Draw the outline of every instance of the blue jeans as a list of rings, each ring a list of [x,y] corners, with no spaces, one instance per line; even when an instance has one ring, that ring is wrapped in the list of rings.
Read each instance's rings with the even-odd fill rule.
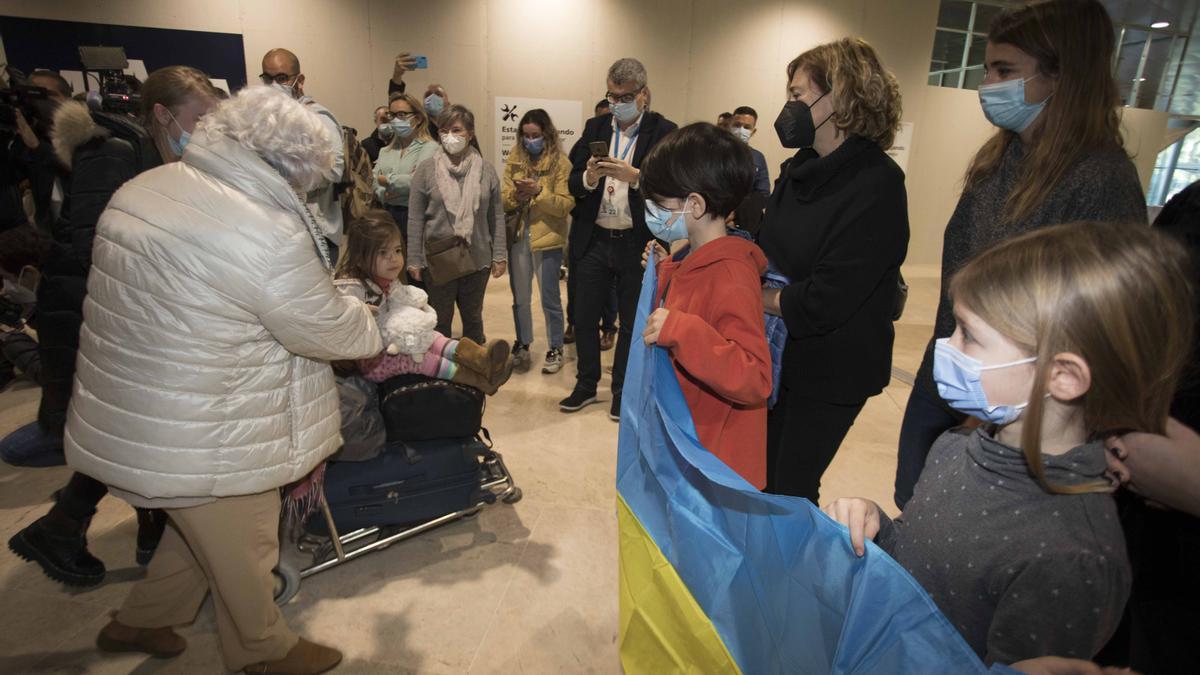
[[[563,259],[563,248],[531,252],[527,234],[512,244],[509,250],[509,276],[513,297],[513,318],[518,342],[529,346],[533,341],[533,325],[531,299],[533,278],[537,278],[550,349],[561,349],[563,344],[564,318],[559,281],[559,272]]]

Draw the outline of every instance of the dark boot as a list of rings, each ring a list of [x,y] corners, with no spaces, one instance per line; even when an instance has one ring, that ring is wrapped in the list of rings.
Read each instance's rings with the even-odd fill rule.
[[[258,663],[244,668],[243,673],[258,675],[317,675],[331,670],[341,662],[343,656],[338,650],[311,642],[301,637],[298,642],[284,658],[275,661]]]
[[[136,549],[136,562],[143,567],[149,564],[160,541],[167,523],[167,515],[162,510],[137,508],[138,531]]]
[[[123,625],[114,618],[102,630],[97,637],[96,644],[101,651],[113,653],[133,652],[144,653],[157,658],[169,658],[177,656],[186,649],[187,643],[185,639],[174,632],[171,627],[153,628],[137,628]]]
[[[49,578],[68,585],[85,587],[97,585],[103,581],[106,571],[103,562],[91,555],[87,549],[86,535],[87,521],[80,523],[67,521],[53,511],[12,536],[8,543],[9,547],[18,557],[38,564]]]

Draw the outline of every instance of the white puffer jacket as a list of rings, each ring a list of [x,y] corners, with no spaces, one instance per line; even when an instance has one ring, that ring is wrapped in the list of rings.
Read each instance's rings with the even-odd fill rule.
[[[230,138],[195,134],[182,161],[149,171],[127,182],[113,197],[98,224],[84,313],[75,384],[63,442],[71,467],[121,490],[150,498],[222,497],[259,493],[301,478],[341,445],[338,393],[328,360],[363,359],[383,349],[375,320],[365,303],[337,292],[319,256],[300,201],[283,177],[256,155]]]

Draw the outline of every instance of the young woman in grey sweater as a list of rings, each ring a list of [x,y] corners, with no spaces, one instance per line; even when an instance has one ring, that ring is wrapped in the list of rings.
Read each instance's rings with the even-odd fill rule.
[[[1116,630],[1129,592],[1131,572],[1110,483],[1105,478],[1105,437],[1132,429],[1163,433],[1174,391],[1190,351],[1193,307],[1182,247],[1151,229],[1099,223],[1081,223],[1044,228],[997,245],[964,267],[950,283],[957,325],[952,337],[937,342],[932,374],[942,398],[957,410],[986,424],[946,432],[934,445],[927,468],[902,516],[891,522],[872,501],[842,498],[825,507],[825,512],[848,527],[855,553],[864,555],[864,538],[873,538],[920,582],[950,621],[986,662],[1010,663],[1048,654],[1090,659]]]
[[[963,193],[945,230],[942,258],[942,287],[933,334],[917,374],[902,424],[895,489],[895,503],[903,510],[921,473],[933,442],[947,429],[960,424],[964,418],[941,402],[931,378],[934,342],[951,334],[956,327],[947,290],[950,278],[972,257],[996,243],[1025,232],[1050,225],[1084,220],[1146,225],[1147,210],[1137,170],[1123,148],[1118,109],[1121,102],[1111,68],[1114,45],[1114,29],[1105,8],[1095,0],[1054,0],[1002,13],[991,25],[985,55],[986,77],[979,93],[984,114],[999,130],[981,149],[967,172]]]

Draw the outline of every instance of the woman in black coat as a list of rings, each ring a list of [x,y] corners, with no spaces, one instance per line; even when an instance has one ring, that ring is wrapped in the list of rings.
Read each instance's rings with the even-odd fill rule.
[[[820,479],[868,397],[879,393],[889,381],[899,269],[906,255],[909,232],[904,174],[885,152],[892,144],[901,114],[900,90],[894,77],[883,68],[874,49],[861,39],[845,39],[807,50],[788,65],[788,100],[775,125],[783,146],[800,150],[785,164],[769,202],[758,240],[774,266],[791,280],[783,289],[763,289],[766,311],[782,317],[789,333],[783,356],[780,396],[768,419],[768,491],[805,497],[817,504]]]

